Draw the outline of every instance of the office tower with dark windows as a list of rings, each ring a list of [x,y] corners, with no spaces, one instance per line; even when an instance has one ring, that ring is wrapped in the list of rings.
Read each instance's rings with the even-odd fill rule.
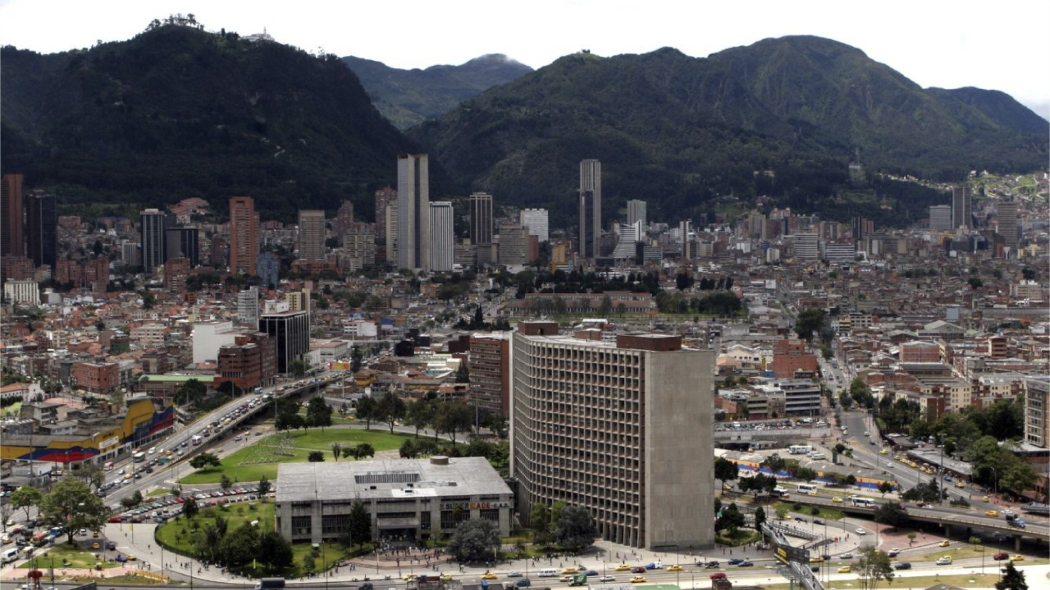
[[[397,243],[398,267],[404,269],[430,270],[430,256],[431,236],[428,170],[428,158],[426,154],[409,154],[398,158],[398,201]]]
[[[26,202],[26,220],[25,231],[27,255],[36,266],[48,265],[54,272],[57,262],[57,214],[55,197],[46,193],[38,192],[29,196]]]
[[[26,255],[26,248],[24,231],[25,217],[23,194],[23,174],[4,174],[0,180],[0,256],[14,256],[21,257]]]
[[[325,260],[325,214],[323,210],[300,210],[298,214],[298,258],[308,260]]]
[[[971,198],[968,186],[956,186],[952,188],[952,230],[962,227],[969,228],[973,227],[972,221]]]
[[[431,243],[430,250],[431,260],[430,269],[434,271],[451,271],[454,259],[453,207],[451,202],[445,201],[430,202],[430,219],[431,227],[430,231]]]
[[[640,225],[644,232],[647,227],[647,203],[643,200],[629,200],[627,203],[627,223],[630,225],[640,222]]]
[[[310,334],[309,315],[307,311],[290,311],[260,315],[259,322],[259,331],[264,332],[276,341],[277,363],[277,372],[283,374],[288,373],[292,364],[298,360],[302,360],[309,350]]]
[[[200,258],[199,229],[195,227],[174,227],[165,229],[165,261],[180,258],[186,258],[190,263],[191,267],[196,267],[200,265]]]
[[[242,196],[231,198],[229,202],[230,218],[230,242],[229,246],[230,270],[231,274],[241,274],[253,276],[257,273],[257,264],[260,246],[259,237],[259,218],[254,209],[254,200],[250,197]]]
[[[1015,249],[1018,247],[1020,239],[1020,228],[1018,218],[1018,203],[1012,199],[1000,201],[997,206],[997,214],[998,232],[1002,237],[1006,246]]]
[[[602,229],[602,180],[601,161],[594,159],[584,159],[580,163],[579,214],[579,238],[578,253],[581,258],[592,259],[600,256],[600,249]]]
[[[600,536],[611,542],[650,549],[660,547],[710,547],[714,542],[713,411],[714,352],[683,348],[681,336],[657,334],[617,335],[614,341],[604,338],[598,329],[582,330],[572,335],[559,335],[556,322],[521,322],[514,333],[511,348],[511,477],[518,482],[518,514],[528,515],[535,504],[552,505],[557,502],[584,507],[592,514]]]
[[[154,208],[143,210],[140,214],[140,240],[142,256],[142,265],[145,272],[150,273],[163,266],[166,254],[166,213]]]
[[[493,196],[483,192],[475,192],[469,196],[468,200],[470,217],[470,235],[471,243],[476,246],[490,246],[493,241]]]

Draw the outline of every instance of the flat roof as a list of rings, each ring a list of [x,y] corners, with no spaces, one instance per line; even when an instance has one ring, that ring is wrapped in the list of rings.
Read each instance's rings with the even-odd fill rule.
[[[195,379],[203,383],[210,383],[215,381],[215,375],[166,375],[144,375],[143,377],[146,381],[153,382],[184,382],[193,379]]]
[[[358,499],[394,499],[424,497],[442,497],[484,495],[491,496],[513,494],[499,474],[483,456],[448,458],[448,464],[436,464],[429,459],[399,459],[391,460],[303,463],[280,463],[275,488],[277,502],[322,500],[327,501]]]

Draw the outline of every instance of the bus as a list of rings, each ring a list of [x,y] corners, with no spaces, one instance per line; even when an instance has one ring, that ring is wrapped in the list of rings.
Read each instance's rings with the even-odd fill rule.
[[[804,483],[800,483],[797,487],[797,493],[805,495],[815,495],[817,487],[815,484]]]
[[[813,447],[810,445],[791,445],[789,448],[789,453],[793,455],[802,454],[807,454],[813,451]]]
[[[558,577],[558,569],[542,569],[537,573],[538,577]]]
[[[146,454],[145,453],[140,451],[133,454],[133,461],[137,463],[142,462],[144,462],[146,458]]]
[[[203,439],[202,436],[198,435],[194,435],[191,440],[192,445],[200,445]]]
[[[875,503],[872,499],[860,496],[854,495],[850,497],[850,501],[854,506],[865,507],[875,507]]]

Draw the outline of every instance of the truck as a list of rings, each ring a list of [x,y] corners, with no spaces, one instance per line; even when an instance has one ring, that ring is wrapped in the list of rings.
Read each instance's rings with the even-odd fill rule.
[[[575,575],[574,575],[569,585],[575,587],[578,586],[587,586],[587,577],[585,573],[580,573]]]
[[[262,578],[255,584],[255,590],[277,590],[285,588],[285,578],[275,578]]]

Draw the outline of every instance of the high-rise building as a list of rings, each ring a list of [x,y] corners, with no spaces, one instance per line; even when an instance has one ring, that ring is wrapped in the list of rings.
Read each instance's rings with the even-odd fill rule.
[[[398,251],[397,247],[398,233],[397,229],[398,217],[398,204],[396,200],[388,204],[383,222],[386,238],[384,248],[385,256],[385,260],[390,263],[396,263],[398,260]]]
[[[256,275],[260,244],[259,239],[259,218],[254,209],[254,200],[250,197],[242,196],[229,199],[230,221],[230,242],[229,246],[230,266],[230,273],[235,274]]]
[[[537,238],[538,242],[545,242],[549,241],[549,221],[547,209],[522,209],[519,214],[520,224],[524,227],[528,228],[529,233]]]
[[[644,234],[640,222],[637,221],[630,224],[618,224],[616,228],[618,235],[618,240],[616,246],[611,255],[612,258],[617,260],[632,259],[636,257],[637,251],[636,244],[641,241]]]
[[[36,281],[31,279],[21,280],[12,279],[5,282],[3,286],[5,298],[10,302],[16,304],[25,304],[37,307],[40,303],[40,286]]]
[[[355,223],[355,218],[353,202],[345,199],[341,204],[332,223],[333,232],[337,237],[341,237],[350,224]]]
[[[280,265],[278,257],[273,252],[262,252],[258,257],[256,264],[256,275],[260,278],[260,286],[271,289],[276,289],[279,283],[279,273]]]
[[[493,240],[493,196],[484,192],[474,192],[468,198],[470,217],[470,240],[475,246],[491,245]]]
[[[174,227],[165,229],[165,260],[180,258],[186,258],[192,267],[200,266],[200,251],[199,236],[200,232],[197,227]]]
[[[354,222],[347,227],[343,235],[343,250],[348,260],[347,266],[352,270],[359,270],[363,267],[373,265],[376,260],[376,251],[375,224],[360,222]]]
[[[398,242],[397,247],[399,268],[429,270],[430,266],[431,225],[430,218],[428,167],[428,158],[426,154],[409,154],[398,158],[398,219],[397,228]]]
[[[143,210],[140,214],[140,240],[142,255],[142,265],[145,272],[150,273],[163,266],[166,254],[166,226],[166,217],[163,211],[153,208]]]
[[[374,192],[374,218],[376,225],[376,236],[380,244],[385,244],[387,237],[384,225],[384,221],[386,217],[387,207],[392,203],[396,203],[397,197],[397,191],[391,187],[385,187]]]
[[[529,264],[535,260],[538,254],[538,242],[535,237],[530,235],[528,229],[516,224],[501,224],[499,228],[498,257],[498,264],[508,266],[521,266]]]
[[[308,260],[325,260],[325,214],[323,210],[300,210],[298,216],[298,258]]]
[[[929,229],[935,231],[949,231],[953,229],[952,224],[952,209],[951,205],[934,205],[929,207]]]
[[[27,255],[31,258],[36,266],[47,265],[54,271],[57,264],[57,214],[55,197],[45,193],[35,193],[29,197],[26,203],[26,220],[25,231]]]
[[[801,260],[817,260],[820,254],[819,249],[819,241],[818,236],[814,233],[800,233],[792,236],[792,244],[795,257]]]
[[[852,220],[852,230],[854,241],[858,243],[871,236],[874,232],[874,221],[868,218],[858,217],[854,217]]]
[[[470,338],[470,355],[469,370],[471,393],[480,409],[505,418],[509,416],[510,408],[510,333],[493,332],[495,333],[473,333]]]
[[[164,285],[167,290],[176,293],[181,293],[185,291],[187,282],[191,269],[191,264],[188,258],[173,258],[166,261],[163,266],[164,272]]]
[[[23,196],[23,174],[4,174],[0,180],[0,256],[26,256],[26,249],[24,231],[25,216]]]
[[[682,261],[691,260],[695,257],[695,253],[693,249],[693,241],[691,236],[692,230],[691,221],[687,220],[679,221],[680,253]]]
[[[431,241],[430,250],[430,270],[437,271],[451,271],[454,260],[454,248],[455,244],[453,228],[454,216],[452,203],[448,201],[437,201],[429,203],[430,211],[429,217],[431,225],[430,234]]]
[[[288,373],[292,363],[303,358],[309,350],[310,330],[308,315],[306,311],[293,312],[289,311],[276,313],[264,314],[260,317],[259,330],[269,335],[276,342],[277,372],[283,374]]]
[[[579,243],[578,252],[580,257],[592,259],[599,256],[602,232],[602,199],[601,164],[599,160],[593,159],[585,159],[580,162],[579,215]]]
[[[1050,403],[1050,378],[1043,376],[1026,378],[1025,383],[1024,409],[1025,419],[1024,433],[1026,442],[1040,448],[1050,448]]]
[[[647,226],[647,203],[643,200],[629,200],[627,203],[627,220],[628,224],[634,224],[640,222],[640,226],[644,231]]]
[[[972,221],[971,198],[967,185],[957,186],[952,188],[952,230],[962,227],[969,228],[973,228]]]
[[[238,324],[252,328],[253,330],[258,329],[259,315],[259,290],[257,286],[252,286],[237,293],[237,322]]]
[[[602,537],[610,542],[645,548],[665,546],[708,548],[714,542],[712,403],[714,352],[683,349],[680,336],[654,334],[617,336],[615,342],[606,341],[596,330],[585,330],[572,336],[559,336],[557,322],[521,322],[512,339],[511,476],[519,482],[518,513],[528,515],[533,505],[560,502],[588,508]]]
[[[998,233],[1002,236],[1006,246],[1016,249],[1020,240],[1020,228],[1018,220],[1018,205],[1016,201],[1012,200],[1004,200],[999,202],[997,207]]]

